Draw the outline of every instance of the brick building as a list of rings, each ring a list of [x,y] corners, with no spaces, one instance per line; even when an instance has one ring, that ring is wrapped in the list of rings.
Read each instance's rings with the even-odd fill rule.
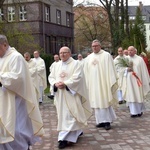
[[[8,26],[13,24],[17,24],[18,27],[23,30],[28,30],[30,27],[31,34],[33,35],[35,43],[39,45],[39,46],[45,53],[49,53],[53,54],[58,53],[60,47],[65,46],[63,45],[69,46],[73,51],[74,47],[73,44],[74,38],[73,23],[74,19],[73,10],[73,1],[71,0],[39,0],[5,0],[3,6],[0,10],[0,22],[7,25]],[[25,23],[28,23],[29,28],[26,28]]]

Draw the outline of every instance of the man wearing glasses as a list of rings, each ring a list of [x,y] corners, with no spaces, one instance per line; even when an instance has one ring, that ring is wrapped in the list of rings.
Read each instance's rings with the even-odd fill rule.
[[[62,149],[66,147],[70,141],[71,142],[76,143],[79,136],[83,134],[82,128],[84,128],[87,124],[87,120],[91,115],[91,110],[89,102],[87,93],[88,93],[85,82],[85,80],[82,66],[81,65],[78,61],[73,59],[71,56],[71,52],[69,48],[65,46],[60,49],[59,53],[61,61],[58,62],[52,70],[48,78],[50,83],[53,87],[55,94],[54,98],[54,102],[56,106],[57,112],[58,121],[57,130],[59,131],[58,140],[59,143],[58,148]]]
[[[112,105],[115,101],[117,103],[116,91],[117,89],[117,76],[112,56],[107,52],[101,49],[101,45],[99,41],[95,39],[92,43],[92,47],[93,53],[90,54],[87,58],[84,65],[84,69],[85,73],[86,81],[89,92],[89,98],[91,106],[94,109],[96,121],[96,127],[100,128],[101,127],[105,128],[107,130],[111,129],[111,125],[110,125],[116,117],[116,115],[113,109]]]

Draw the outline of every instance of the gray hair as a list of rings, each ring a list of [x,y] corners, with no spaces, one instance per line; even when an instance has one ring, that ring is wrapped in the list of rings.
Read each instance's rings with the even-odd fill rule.
[[[0,44],[1,44],[7,43],[8,45],[8,41],[6,36],[1,34],[0,35]]]
[[[97,39],[96,39],[91,42],[93,43],[98,42],[101,47],[101,44],[99,40]]]
[[[27,56],[31,57],[30,53],[29,52],[25,52],[24,55],[24,56],[28,55]]]

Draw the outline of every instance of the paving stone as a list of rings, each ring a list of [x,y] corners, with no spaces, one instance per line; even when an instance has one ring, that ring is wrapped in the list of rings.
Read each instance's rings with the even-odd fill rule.
[[[124,104],[120,105],[116,108],[115,107],[115,111],[117,115],[117,120],[112,123],[112,129],[107,131],[105,129],[101,128],[97,128],[95,127],[96,123],[95,118],[93,113],[93,115],[88,122],[89,123],[88,127],[83,130],[84,132],[83,136],[79,138],[77,143],[75,144],[70,145],[66,148],[63,150],[150,150],[150,92],[148,96],[146,99],[145,105],[147,110],[146,111],[142,116],[143,117],[135,118],[131,118],[130,116],[128,107]],[[44,97],[45,99],[43,103],[39,106],[43,120],[44,124],[44,128],[45,134],[42,139],[42,143],[37,143],[33,146],[29,148],[32,150],[58,150],[58,144],[57,139],[58,135],[57,128],[57,116],[55,107],[53,103],[53,100],[48,99],[46,95]]]

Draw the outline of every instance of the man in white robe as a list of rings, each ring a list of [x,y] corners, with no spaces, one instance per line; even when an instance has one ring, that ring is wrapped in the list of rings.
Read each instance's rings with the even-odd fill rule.
[[[144,99],[150,90],[150,84],[149,86],[150,80],[146,66],[145,62],[144,61],[140,56],[136,55],[136,50],[133,46],[129,46],[128,49],[128,55],[130,56],[127,56],[132,64],[132,68],[128,68],[127,81],[126,98],[127,101],[129,106],[131,117],[141,117],[142,114],[145,109],[144,103]]]
[[[118,50],[118,55],[119,56],[115,57],[114,62],[118,77],[118,90],[117,95],[118,93],[118,98],[119,104],[123,104],[124,103],[125,95],[125,91],[127,91],[122,89],[125,89],[126,85],[127,68],[126,64],[124,64],[127,58],[126,57],[124,54],[123,48],[121,47],[119,47]]]
[[[56,63],[60,61],[59,56],[60,55],[55,54],[54,57],[54,61],[49,68],[49,69],[50,74],[52,70]],[[50,84],[50,95],[48,95],[48,98],[53,99],[54,98],[54,94],[52,86]]]
[[[125,49],[124,48],[123,53],[125,56],[128,56],[128,51],[129,50]]]
[[[84,59],[82,55],[83,54],[78,54],[78,60],[77,60],[80,64],[81,62],[81,64],[84,68]]]
[[[43,97],[44,91],[47,87],[47,81],[46,72],[46,68],[44,60],[40,57],[40,55],[38,51],[34,51],[34,58],[33,59],[36,63],[37,70],[38,76],[39,88],[40,94],[39,103],[41,104],[43,101]]]
[[[59,143],[58,147],[61,149],[66,147],[69,141],[70,142],[76,143],[78,138],[82,133],[82,128],[84,128],[87,124],[87,119],[92,115],[90,105],[88,99],[88,92],[86,87],[83,69],[80,63],[79,63],[71,57],[71,52],[69,48],[67,47],[62,47],[59,52],[61,61],[57,63],[50,73],[49,78],[48,78],[50,83],[54,88],[55,95],[54,98],[55,103],[57,111],[58,120],[58,124],[57,129],[59,132],[58,139]]]
[[[32,58],[31,60],[31,56],[29,52],[25,52],[27,53],[24,53],[24,57],[28,65],[30,74],[31,74],[31,76],[35,89],[37,102],[38,104],[39,102],[40,95],[39,88],[38,76],[37,72],[36,63]]]
[[[103,127],[107,130],[111,129],[111,124],[110,124],[115,118],[116,120],[116,115],[112,106],[113,104],[117,103],[117,94],[116,94],[118,86],[117,83],[117,75],[113,60],[111,55],[107,52],[101,49],[101,45],[99,41],[95,39],[92,43],[92,47],[93,53],[92,53],[86,58],[86,62],[84,64],[84,68],[87,86],[89,91],[89,98],[91,106],[94,109],[95,113],[96,123],[97,123],[96,127]]]
[[[37,136],[42,136],[44,133],[43,128],[43,124],[39,109],[36,101],[34,88],[32,82],[32,81],[27,64],[22,55],[15,50],[15,48],[9,46],[6,36],[0,34],[0,150],[28,150],[29,146],[34,144],[40,138]]]

